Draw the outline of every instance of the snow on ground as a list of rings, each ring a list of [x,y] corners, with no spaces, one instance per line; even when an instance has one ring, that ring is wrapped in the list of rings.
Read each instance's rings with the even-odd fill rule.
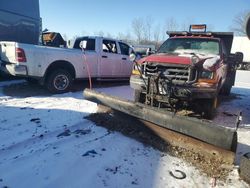
[[[145,188],[150,187],[211,187],[211,179],[181,159],[170,156],[115,132],[111,132],[88,121],[84,117],[98,109],[96,104],[83,99],[82,91],[50,96],[46,94],[37,95],[25,97],[20,97],[18,87],[15,94],[11,95],[6,94],[6,87],[16,85],[20,86],[27,83],[24,81],[8,81],[0,83],[0,187],[58,187],[141,187]],[[247,119],[244,125],[239,131],[239,141],[241,146],[238,155],[242,155],[246,152],[250,151],[250,140],[249,142],[250,130],[246,128],[250,124]],[[230,109],[234,109],[234,106],[240,107],[239,103],[244,104],[249,104],[250,89],[234,87],[233,92],[241,97],[234,99]],[[217,182],[217,187],[248,187],[248,185],[239,179],[236,168],[230,175],[226,182]],[[116,95],[128,99],[132,99],[132,93],[128,86],[120,86],[122,87],[99,88],[97,90]],[[179,170],[186,174],[186,178],[182,179],[177,179],[170,175],[172,173],[177,176],[181,176]],[[230,108],[225,104],[226,109]]]

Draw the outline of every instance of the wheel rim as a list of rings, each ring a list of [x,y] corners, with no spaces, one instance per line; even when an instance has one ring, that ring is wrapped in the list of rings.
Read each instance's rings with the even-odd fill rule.
[[[69,80],[67,76],[62,74],[61,75],[57,75],[54,80],[54,87],[58,90],[64,90],[68,87],[69,83]]]

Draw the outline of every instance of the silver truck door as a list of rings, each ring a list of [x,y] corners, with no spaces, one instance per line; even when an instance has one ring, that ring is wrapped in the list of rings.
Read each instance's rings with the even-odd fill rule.
[[[88,69],[91,76],[92,77],[97,77],[98,73],[97,73],[98,71],[97,66],[98,68],[98,64],[97,45],[98,47],[97,40],[94,38],[87,37],[83,37],[76,40],[75,44],[74,48],[82,50],[84,50],[84,52],[82,52],[82,56],[80,59],[81,62],[82,60],[82,65],[83,69],[81,78],[82,77],[88,77]],[[80,48],[80,42],[82,46]]]
[[[130,61],[129,56],[130,47],[126,44],[122,42],[119,42],[119,46],[121,55],[120,61],[121,63],[120,72],[122,77],[130,77],[132,70],[133,64],[134,63]]]
[[[121,56],[118,52],[117,44],[115,40],[103,39],[102,44],[102,50],[100,53],[101,55],[99,65],[99,77],[120,77],[120,64],[119,60],[121,57]]]

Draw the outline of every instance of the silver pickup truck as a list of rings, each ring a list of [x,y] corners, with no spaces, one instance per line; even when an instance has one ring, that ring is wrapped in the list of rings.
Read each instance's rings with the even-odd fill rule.
[[[133,64],[129,59],[129,55],[132,49],[128,44],[118,40],[100,37],[87,36],[85,37],[81,37],[76,39],[73,45],[73,49],[67,48],[58,48],[35,45],[13,42],[0,42],[0,55],[1,69],[11,75],[35,79],[39,81],[43,85],[45,85],[52,93],[61,93],[68,90],[75,79],[87,79],[90,75],[92,78],[113,79],[120,79],[129,78],[131,74]]]

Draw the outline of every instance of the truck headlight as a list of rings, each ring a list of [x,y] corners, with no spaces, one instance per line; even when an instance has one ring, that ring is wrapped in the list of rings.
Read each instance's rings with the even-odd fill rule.
[[[194,65],[200,61],[199,57],[195,55],[191,57],[191,61],[193,65]]]
[[[214,73],[210,71],[205,71],[205,70],[201,72],[200,77],[202,79],[213,79]]]

